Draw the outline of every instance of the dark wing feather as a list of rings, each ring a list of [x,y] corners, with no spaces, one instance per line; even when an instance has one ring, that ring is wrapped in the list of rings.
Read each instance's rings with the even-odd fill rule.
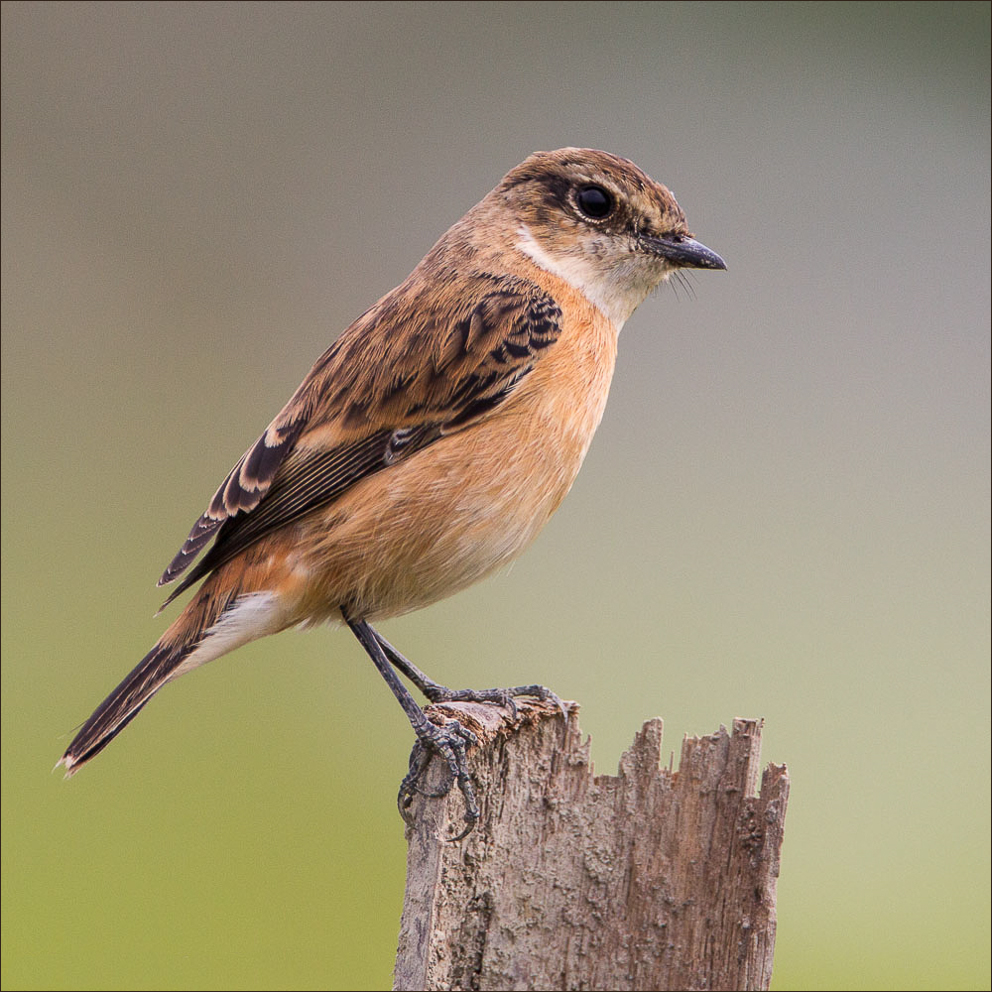
[[[213,497],[209,506],[193,526],[186,540],[159,580],[159,586],[169,583],[185,571],[222,525],[233,516],[253,510],[269,487],[279,467],[292,449],[305,424],[305,419],[299,416],[281,424],[281,414],[236,464]]]
[[[542,351],[558,339],[560,312],[553,300],[531,282],[511,276],[481,275],[459,280],[457,293],[437,293],[439,276],[430,295],[433,308],[408,282],[387,296],[357,320],[321,358],[276,419],[234,467],[159,582],[160,586],[177,578],[214,536],[215,544],[166,601],[166,605],[186,588],[266,535],[337,498],[358,481],[415,453],[444,435],[464,428],[496,408],[531,369]],[[447,307],[436,307],[438,298],[454,301]]]
[[[311,451],[290,466],[291,470],[279,475],[255,510],[228,518],[222,525],[216,542],[169,596],[163,608],[198,580],[228,561],[267,534],[332,501],[362,478],[385,468],[396,460],[393,449],[401,450],[404,457],[436,438],[439,431],[422,428],[414,436],[402,438],[398,449],[394,443],[395,436],[401,432],[385,429],[355,443],[321,451]]]

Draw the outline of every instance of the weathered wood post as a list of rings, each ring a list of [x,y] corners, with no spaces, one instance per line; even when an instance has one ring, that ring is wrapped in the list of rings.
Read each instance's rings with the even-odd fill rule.
[[[427,711],[460,720],[480,737],[470,756],[482,813],[476,829],[461,841],[446,840],[462,829],[463,801],[456,788],[445,797],[417,800],[408,832],[408,870],[394,985],[396,990],[628,990],[767,989],[770,983],[776,923],[775,897],[789,781],[785,765],[768,765],[757,794],[761,722],[736,719],[732,730],[684,740],[679,771],[660,768],[662,720],[647,721],[620,761],[618,776],[594,775],[573,703],[567,725],[555,706],[522,702],[517,720],[494,706],[446,703]],[[447,771],[435,760],[428,772],[425,791],[441,791]]]

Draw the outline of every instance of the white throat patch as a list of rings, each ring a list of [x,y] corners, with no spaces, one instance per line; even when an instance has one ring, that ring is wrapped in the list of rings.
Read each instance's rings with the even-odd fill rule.
[[[629,263],[608,267],[600,260],[580,253],[553,255],[538,242],[527,225],[520,225],[516,247],[530,258],[541,268],[559,277],[581,293],[609,319],[619,331],[633,312],[653,289],[669,275],[666,271],[659,278],[643,257],[632,256]]]

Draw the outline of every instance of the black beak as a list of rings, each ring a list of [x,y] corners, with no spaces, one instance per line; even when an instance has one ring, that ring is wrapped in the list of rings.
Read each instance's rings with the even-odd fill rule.
[[[646,250],[653,254],[663,257],[675,267],[726,270],[726,264],[720,256],[699,242],[689,237],[668,239],[642,235],[640,241]]]

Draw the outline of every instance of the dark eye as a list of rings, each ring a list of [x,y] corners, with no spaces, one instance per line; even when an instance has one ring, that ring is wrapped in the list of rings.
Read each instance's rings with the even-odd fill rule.
[[[576,202],[580,211],[588,217],[594,219],[602,219],[608,216],[614,210],[614,198],[608,191],[597,185],[588,185],[579,189],[576,195]]]

